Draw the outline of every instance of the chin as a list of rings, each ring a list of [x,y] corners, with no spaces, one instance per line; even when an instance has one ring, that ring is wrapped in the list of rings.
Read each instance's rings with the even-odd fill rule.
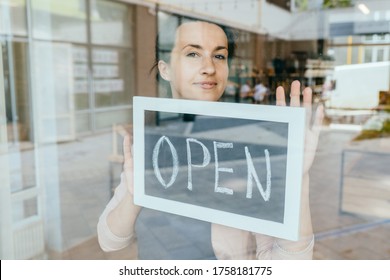
[[[215,91],[203,91],[197,90],[195,91],[186,91],[186,94],[183,94],[175,96],[173,97],[176,98],[191,100],[208,101],[217,101],[221,98],[222,94]]]
[[[193,99],[205,101],[218,101],[220,99],[221,95],[222,94],[212,93],[203,93],[205,92],[198,94],[194,95],[194,97]]]

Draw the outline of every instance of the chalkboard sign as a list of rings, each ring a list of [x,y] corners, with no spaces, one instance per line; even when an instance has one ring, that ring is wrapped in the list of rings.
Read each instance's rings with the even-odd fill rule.
[[[134,141],[134,200],[136,204],[158,210],[255,232],[292,240],[298,239],[304,140],[305,110],[301,108],[172,99],[141,97],[134,97],[133,103]],[[157,125],[152,121],[157,114],[184,116]]]

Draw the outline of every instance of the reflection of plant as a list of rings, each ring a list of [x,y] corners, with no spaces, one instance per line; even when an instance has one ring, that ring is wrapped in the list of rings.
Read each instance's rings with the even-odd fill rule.
[[[387,119],[380,124],[375,124],[378,126],[376,127],[370,127],[366,129],[363,129],[360,134],[353,139],[354,141],[369,139],[384,137],[390,137],[390,119]]]
[[[336,8],[347,7],[351,7],[352,5],[351,0],[324,0],[323,3],[323,8]]]
[[[308,9],[308,0],[295,0],[295,8],[299,11],[304,11]]]

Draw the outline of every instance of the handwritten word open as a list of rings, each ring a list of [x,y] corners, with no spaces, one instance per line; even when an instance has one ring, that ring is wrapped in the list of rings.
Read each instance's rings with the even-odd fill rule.
[[[162,186],[166,189],[173,185],[178,174],[179,168],[179,163],[177,150],[167,136],[161,136],[155,145],[153,151],[152,162],[155,176]],[[255,169],[251,155],[247,146],[244,149],[247,165],[247,185],[246,198],[252,198],[253,188],[253,179],[264,201],[268,201],[270,199],[271,191],[271,168],[269,151],[266,148],[264,151],[266,163],[266,186],[265,191],[261,183]],[[188,183],[187,188],[192,191],[193,187],[192,182],[192,167],[202,168],[205,167],[210,163],[211,157],[210,152],[204,144],[198,140],[193,138],[187,138],[186,141],[187,159],[188,169]],[[229,142],[221,142],[213,141],[215,165],[215,183],[214,192],[233,195],[233,190],[229,188],[221,186],[219,183],[220,173],[224,172],[227,173],[234,173],[233,168],[220,167],[218,160],[218,151],[224,149],[233,149],[233,143]],[[163,179],[158,164],[158,159],[160,151],[160,148],[164,141],[168,144],[172,157],[172,172],[171,177],[168,183]],[[192,164],[191,143],[200,145],[203,151],[203,159],[202,164]]]

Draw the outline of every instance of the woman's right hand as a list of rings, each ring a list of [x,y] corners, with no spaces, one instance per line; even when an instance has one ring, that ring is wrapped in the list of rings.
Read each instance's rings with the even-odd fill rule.
[[[125,176],[127,189],[130,195],[131,202],[132,206],[135,216],[137,216],[142,207],[139,206],[134,204],[134,164],[132,146],[131,140],[131,136],[127,133],[124,138],[123,147],[124,158],[123,171]]]
[[[132,210],[135,217],[138,216],[139,212],[142,208],[139,206],[134,204],[134,166],[133,153],[131,140],[131,136],[127,133],[124,138],[123,145],[124,162],[123,167],[123,171],[125,176],[127,189],[130,195],[131,205]]]
[[[131,136],[125,135],[123,145],[124,161],[123,165],[124,169],[121,175],[121,183],[115,190],[114,196],[113,196],[99,220],[98,227],[99,242],[104,250],[109,251],[113,251],[121,249],[131,244],[134,239],[135,233],[135,223],[141,208],[140,206],[134,204],[133,162],[133,158],[131,150]]]

